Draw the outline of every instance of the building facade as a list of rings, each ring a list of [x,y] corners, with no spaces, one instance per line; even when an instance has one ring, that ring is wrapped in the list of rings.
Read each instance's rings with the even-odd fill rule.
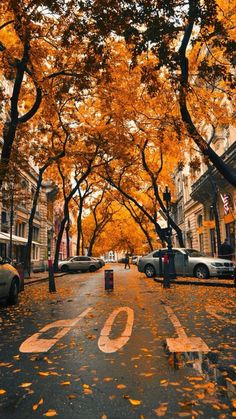
[[[192,155],[188,156],[185,163],[179,167],[175,174],[175,180],[176,200],[172,208],[172,215],[179,226],[182,229],[184,241],[186,247],[195,248],[208,254],[214,256],[219,254],[219,245],[227,238],[234,250],[234,256],[235,258],[236,238],[236,191],[234,187],[226,181],[216,168],[211,165],[201,154],[196,152]],[[236,130],[232,128],[217,132],[212,142],[212,147],[232,169],[236,170]],[[173,245],[178,246],[177,236],[173,236]]]
[[[32,206],[33,197],[35,192],[37,181],[37,173],[33,168],[29,168],[28,173],[20,172],[18,184],[5,181],[1,194],[0,205],[0,256],[4,257],[8,257],[18,263],[23,261],[25,249],[28,237],[28,223]],[[53,234],[54,220],[54,212],[55,188],[49,183],[44,182],[42,185],[33,224],[33,238],[31,252],[32,267],[33,271],[46,269],[48,258],[52,256],[54,252]]]

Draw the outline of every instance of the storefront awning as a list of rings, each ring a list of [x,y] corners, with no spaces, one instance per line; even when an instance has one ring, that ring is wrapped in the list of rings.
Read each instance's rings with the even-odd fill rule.
[[[12,236],[12,240],[13,244],[20,245],[25,245],[27,243],[27,239],[19,236],[17,236],[13,234]],[[0,243],[9,243],[10,241],[10,234],[8,233],[0,232]],[[37,242],[33,241],[32,240],[32,244],[35,244],[39,246],[41,246],[43,245]]]

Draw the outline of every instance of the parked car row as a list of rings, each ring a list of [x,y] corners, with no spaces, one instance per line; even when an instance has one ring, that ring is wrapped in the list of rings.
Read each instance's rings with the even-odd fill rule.
[[[173,248],[176,274],[182,276],[193,276],[198,278],[221,277],[233,277],[235,265],[230,260],[212,257],[207,256],[197,250],[189,248]],[[156,250],[139,259],[138,264],[138,271],[145,273],[147,277],[153,277],[161,274],[160,259],[161,259],[163,268],[164,255],[167,253],[167,249],[165,249]]]
[[[77,271],[87,272],[86,271],[94,272],[100,268],[105,265],[104,259],[87,256],[73,256],[61,261],[59,261],[58,266],[59,268],[62,272]]]

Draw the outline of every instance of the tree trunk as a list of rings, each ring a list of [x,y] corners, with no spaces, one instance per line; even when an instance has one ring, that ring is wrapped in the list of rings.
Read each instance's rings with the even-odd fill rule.
[[[57,239],[56,244],[55,250],[54,265],[53,263],[54,272],[58,272],[58,268],[59,256],[61,243],[65,227],[67,219],[67,215],[66,217],[65,215],[61,222],[60,227],[60,228]]]
[[[82,250],[81,242],[82,240],[82,214],[83,208],[81,204],[81,200],[80,199],[80,204],[77,219],[77,241],[76,254],[79,255]]]
[[[65,227],[66,233],[66,244],[67,258],[70,257],[70,237],[69,233],[70,229],[70,225],[69,218],[67,220],[66,229]]]
[[[43,174],[45,170],[44,168],[40,170],[39,169],[39,174],[37,182],[36,190],[34,195],[33,202],[29,219],[28,224],[28,238],[27,243],[25,248],[24,263],[24,272],[27,272],[30,277],[31,269],[31,251],[33,236],[33,223],[36,211],[39,196],[43,178]]]

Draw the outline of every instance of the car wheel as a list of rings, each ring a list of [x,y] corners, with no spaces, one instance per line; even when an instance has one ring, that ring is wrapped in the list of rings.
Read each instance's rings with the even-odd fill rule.
[[[200,279],[204,279],[209,278],[209,271],[207,267],[208,266],[206,266],[202,264],[201,265],[197,265],[195,268],[194,273],[196,277]]]
[[[96,270],[96,268],[93,264],[91,267],[90,265],[89,271],[91,272],[95,272]]]
[[[11,285],[8,299],[8,303],[11,305],[17,304],[18,302],[18,296],[19,292],[18,281],[15,277],[12,281]]]
[[[146,265],[145,269],[145,273],[148,278],[150,278],[154,277],[156,272],[155,271],[155,267],[154,269],[153,265],[149,264],[147,265]]]
[[[68,265],[64,265],[61,267],[61,271],[64,272],[69,272],[69,268]]]

